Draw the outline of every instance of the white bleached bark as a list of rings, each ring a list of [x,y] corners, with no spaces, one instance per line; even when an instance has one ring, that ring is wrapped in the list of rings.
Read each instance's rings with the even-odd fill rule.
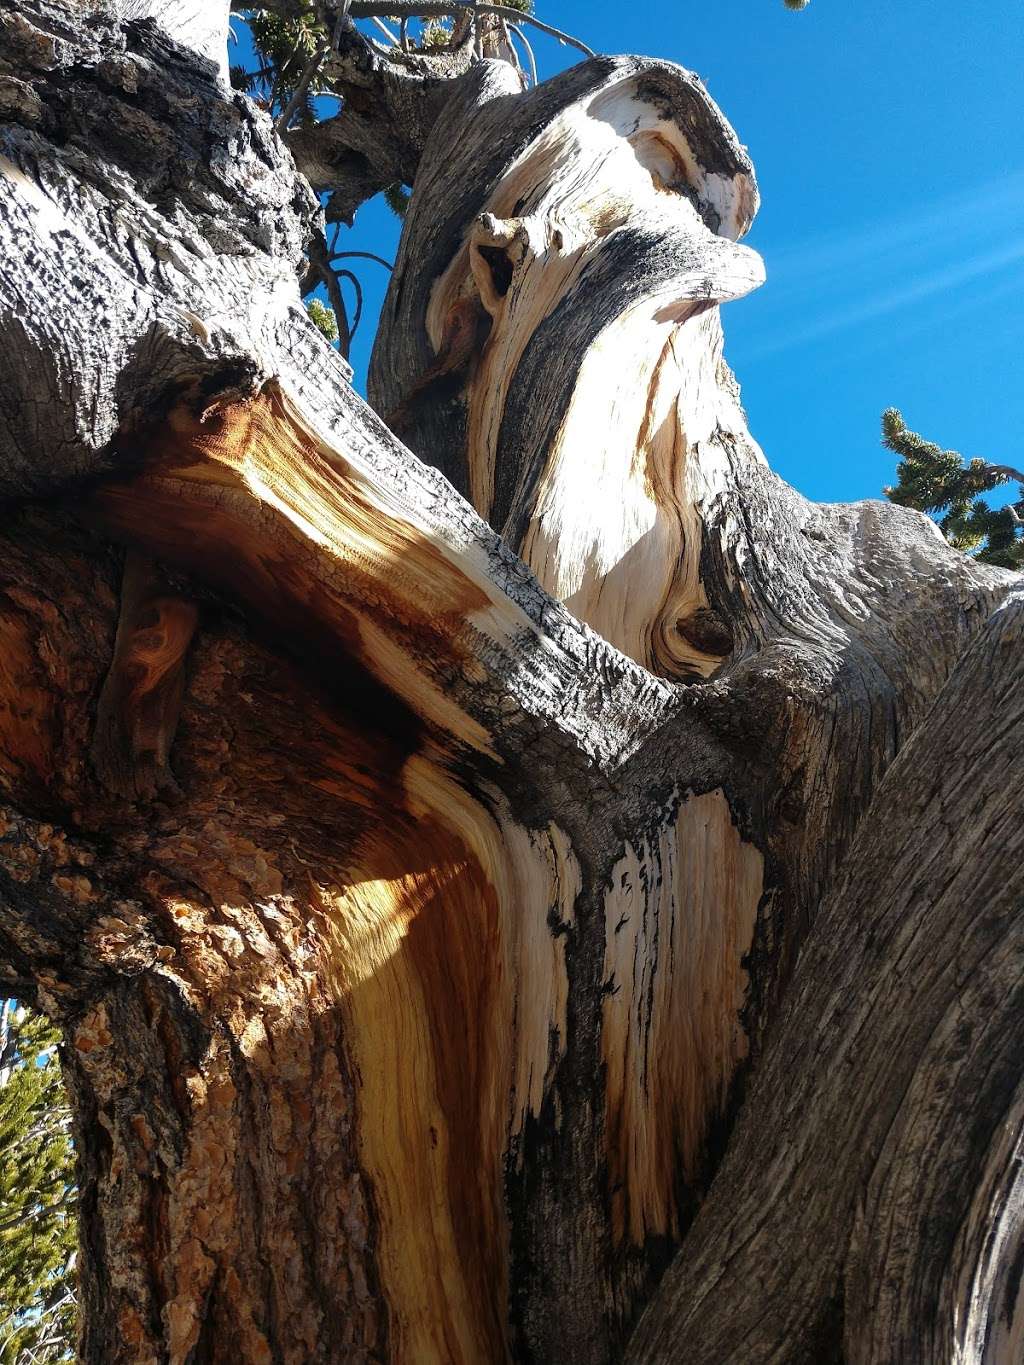
[[[230,0],[114,0],[121,20],[126,22],[135,19],[151,19],[178,44],[193,51],[216,65],[222,78],[226,81],[228,73],[227,49]]]

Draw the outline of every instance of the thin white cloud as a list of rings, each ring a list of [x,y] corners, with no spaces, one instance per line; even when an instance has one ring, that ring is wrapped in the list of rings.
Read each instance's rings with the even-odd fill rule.
[[[806,345],[837,332],[861,328],[891,313],[905,312],[909,326],[915,323],[914,309],[926,301],[948,293],[951,305],[961,299],[964,287],[989,276],[1005,276],[996,282],[996,294],[1008,291],[1007,270],[1015,276],[1024,256],[1024,239],[1019,232],[1024,209],[1024,174],[1021,170],[986,185],[977,186],[904,217],[895,216],[821,241],[801,244],[768,257],[769,281],[761,307],[748,319],[746,359],[764,358]]]
[[[877,263],[907,247],[916,252],[928,247],[947,245],[964,235],[978,239],[1018,226],[1024,207],[1024,170],[1017,170],[990,182],[974,186],[906,213],[897,199],[884,217],[851,230],[815,237],[765,253],[770,282],[810,281],[812,276],[827,275],[840,277],[859,262]],[[757,249],[756,230],[751,245]]]
[[[930,332],[934,337],[954,319],[972,313],[978,314],[1011,295],[1024,300],[1024,260],[1018,268],[1005,271],[991,286],[948,292],[938,308],[930,308],[919,313],[916,320],[901,319],[897,336],[901,345],[909,338]],[[990,317],[986,324],[990,331],[990,340],[994,341],[1009,332],[1019,332],[1024,325],[1024,310],[1007,311],[1003,310],[995,321]],[[870,344],[858,344],[858,354],[868,354],[893,343],[893,333],[884,338],[876,333]]]
[[[745,352],[748,359],[762,358],[809,342],[838,331],[858,326],[922,301],[934,295],[1015,264],[1024,259],[1024,237],[1014,243],[933,272],[910,283],[843,310],[834,312],[804,327],[798,327],[754,345]]]

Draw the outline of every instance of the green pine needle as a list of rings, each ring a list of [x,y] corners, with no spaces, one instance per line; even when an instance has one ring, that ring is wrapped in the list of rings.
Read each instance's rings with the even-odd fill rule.
[[[386,188],[383,192],[383,196],[389,208],[400,218],[404,218],[410,199],[410,192],[402,185],[396,182]]]
[[[77,1245],[74,1154],[70,1134],[70,1116],[57,1056],[59,1034],[45,1019],[7,1001],[0,1030],[0,1048],[6,1060],[0,1075],[0,1365],[18,1365],[25,1360],[56,1361],[73,1359],[76,1325],[74,1255]]]
[[[335,343],[338,339],[337,323],[333,311],[317,298],[310,298],[305,304],[308,315],[314,324],[330,342]]]
[[[1024,544],[1008,505],[997,508],[978,496],[1008,482],[1006,476],[981,459],[966,461],[958,452],[944,449],[908,428],[898,410],[890,407],[882,415],[882,444],[900,457],[896,484],[883,489],[887,497],[895,503],[938,516],[943,534],[952,546],[974,555],[980,561],[1016,570],[1024,561]]]

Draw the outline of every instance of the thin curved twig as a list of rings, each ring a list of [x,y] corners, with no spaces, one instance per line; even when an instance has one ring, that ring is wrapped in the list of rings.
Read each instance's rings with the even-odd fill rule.
[[[370,16],[372,22],[388,39],[391,45],[395,47],[401,47],[400,40],[387,26],[379,16]]]
[[[349,332],[349,343],[354,338],[363,314],[363,292],[361,284],[357,277],[353,272],[346,270],[341,270],[336,273],[337,280],[348,279],[354,287],[356,298],[356,308]]]
[[[390,15],[400,17],[442,17],[491,14],[519,23],[528,23],[568,46],[572,47],[591,57],[595,55],[594,51],[578,39],[526,13],[501,4],[481,3],[477,4],[441,2],[437,0],[351,0],[348,12],[353,19]]]
[[[369,259],[383,266],[391,272],[395,266],[382,257],[370,252],[358,250],[347,250],[340,252],[331,251],[331,260],[337,260],[351,258]]]
[[[277,0],[230,0],[230,12],[245,14],[246,11],[253,10],[270,11],[281,14],[286,19],[299,19],[313,16],[315,12],[312,6],[304,7],[297,5],[294,12],[284,12]]]
[[[325,285],[338,332],[338,347],[343,358],[348,359],[351,340],[351,334],[343,296],[337,275],[330,262],[326,240],[322,233],[317,233],[310,241],[309,250],[310,276],[319,278]]]
[[[498,27],[500,38],[506,52],[510,54],[508,59],[517,71],[524,75],[524,85],[526,84],[525,75],[519,55],[510,35],[508,23],[504,18],[499,18]]]
[[[537,65],[535,55],[532,47],[519,25],[509,23],[508,27],[510,33],[516,36],[524,47],[528,60],[531,80],[533,87],[539,83]]]
[[[595,56],[595,51],[577,38],[539,20],[535,16],[499,5],[485,5],[480,6],[482,12],[496,14],[507,19],[516,19],[521,23],[528,23],[567,46],[574,48],[589,57]]]
[[[339,350],[344,359],[348,359],[351,341],[351,334],[344,302],[343,296],[337,276],[331,268],[327,266],[322,276],[334,316],[338,333]]]
[[[1009,479],[1015,480],[1024,485],[1024,473],[1012,466],[1001,464],[997,464],[986,462],[987,468],[993,472],[1004,476]]]

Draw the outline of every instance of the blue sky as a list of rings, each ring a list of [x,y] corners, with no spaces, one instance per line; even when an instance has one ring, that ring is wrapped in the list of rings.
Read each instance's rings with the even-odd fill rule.
[[[801,13],[788,12],[779,0],[651,0],[627,6],[569,0],[537,0],[537,13],[604,52],[642,52],[676,61],[698,72],[753,154],[762,190],[762,208],[747,241],[764,255],[769,281],[759,292],[724,309],[728,357],[741,383],[751,427],[773,467],[808,496],[832,501],[876,496],[893,475],[893,457],[878,445],[879,414],[889,404],[900,407],[908,423],[945,445],[994,460],[1020,463],[1024,410],[1021,356],[1024,337],[1024,141],[1021,112],[1024,63],[1024,7],[1019,0],[992,0],[977,6],[946,0],[815,0]],[[363,208],[344,245],[393,257],[399,223],[376,202]],[[367,262],[361,271],[370,316],[352,351],[358,382],[364,373],[385,272]],[[539,36],[536,43],[542,79],[574,60],[571,52]]]

